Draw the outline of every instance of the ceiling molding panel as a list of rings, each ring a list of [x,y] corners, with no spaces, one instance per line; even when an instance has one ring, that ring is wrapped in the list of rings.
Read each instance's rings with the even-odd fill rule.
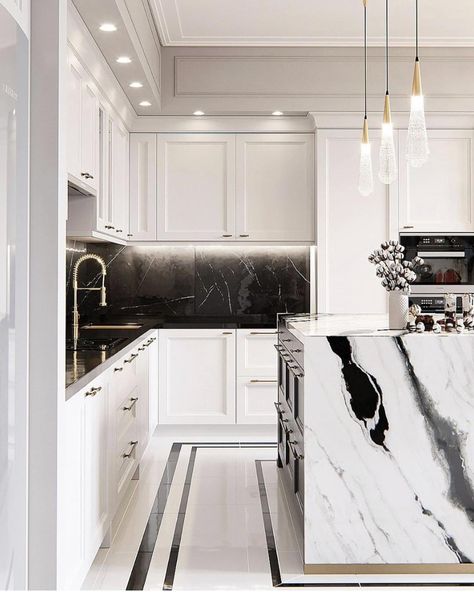
[[[167,46],[304,47],[352,47],[362,45],[361,27],[361,3],[355,0],[339,0],[335,2],[318,2],[314,0],[198,0],[149,0],[162,43]],[[472,26],[474,19],[474,3],[470,0],[458,0],[454,3],[443,0],[430,0],[420,11],[420,26],[421,44],[426,47],[455,47],[474,46],[474,34]],[[410,0],[399,0],[391,5],[391,41],[394,46],[412,46],[414,42],[414,2]],[[369,18],[369,45],[374,46],[384,46],[384,2],[375,2],[370,5]]]

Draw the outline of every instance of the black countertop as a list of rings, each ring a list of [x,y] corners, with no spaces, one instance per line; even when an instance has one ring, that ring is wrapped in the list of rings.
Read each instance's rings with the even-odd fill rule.
[[[128,329],[106,329],[94,330],[94,337],[99,338],[117,337],[122,339],[117,346],[105,351],[82,350],[78,351],[66,351],[66,388],[76,383],[93,370],[120,352],[151,329],[227,329],[276,328],[276,320],[275,316],[259,315],[246,315],[234,317],[174,317],[166,318],[135,315],[124,317],[102,317],[98,320],[91,320],[95,322],[114,324],[121,323],[134,323],[142,325],[138,328]],[[79,333],[81,338],[89,335],[86,329]]]

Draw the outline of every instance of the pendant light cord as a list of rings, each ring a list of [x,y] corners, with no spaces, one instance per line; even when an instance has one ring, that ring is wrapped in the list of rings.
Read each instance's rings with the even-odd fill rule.
[[[418,0],[415,1],[416,11],[415,21],[416,29],[416,61],[418,61],[419,57],[419,38],[418,19]]]
[[[364,2],[364,108],[365,118],[367,118],[367,8]]]
[[[385,33],[386,33],[385,37],[386,37],[385,41],[386,65],[386,93],[389,94],[389,0],[386,0],[385,5],[386,11],[385,9],[386,22]]]

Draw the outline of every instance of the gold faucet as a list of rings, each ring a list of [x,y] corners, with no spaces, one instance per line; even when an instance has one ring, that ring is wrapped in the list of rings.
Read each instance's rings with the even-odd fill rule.
[[[105,261],[99,256],[95,254],[87,254],[80,257],[74,265],[73,274],[73,290],[74,294],[73,317],[73,334],[74,344],[76,344],[79,337],[79,319],[80,317],[78,309],[78,301],[77,297],[78,291],[101,291],[101,297],[100,306],[107,307],[106,298],[105,276],[107,274]],[[78,286],[78,273],[80,265],[87,260],[94,260],[100,263],[102,275],[102,283],[101,287],[95,288],[86,288],[88,287],[80,288]]]

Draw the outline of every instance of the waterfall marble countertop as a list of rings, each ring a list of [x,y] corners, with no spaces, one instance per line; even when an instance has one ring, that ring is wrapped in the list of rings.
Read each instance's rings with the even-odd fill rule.
[[[412,582],[421,574],[450,574],[474,580],[474,346],[474,333],[420,334],[387,330],[387,318],[379,315],[329,315],[289,320],[289,328],[304,344],[304,373],[305,569],[308,573],[393,574],[412,574]]]

